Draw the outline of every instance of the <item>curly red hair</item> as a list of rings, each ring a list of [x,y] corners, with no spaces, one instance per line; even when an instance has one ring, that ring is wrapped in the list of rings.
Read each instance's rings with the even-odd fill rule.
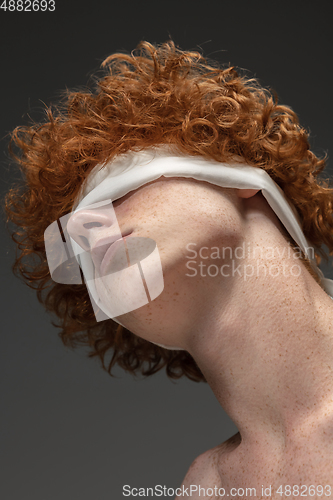
[[[184,351],[169,351],[154,345],[136,336],[110,319],[101,323],[96,322],[85,285],[67,285],[54,283],[50,277],[45,252],[44,231],[53,221],[70,212],[81,185],[95,166],[120,154],[162,144],[172,144],[185,154],[196,155],[222,162],[228,162],[236,155],[243,158],[247,164],[266,170],[294,204],[303,222],[304,234],[317,250],[324,244],[333,252],[333,234],[332,209],[333,191],[326,182],[318,180],[318,174],[324,169],[325,159],[319,159],[310,151],[307,131],[300,126],[296,114],[288,107],[277,104],[277,98],[253,79],[242,76],[232,67],[220,67],[215,63],[209,62],[198,53],[182,51],[171,41],[158,46],[143,41],[130,55],[117,53],[107,58],[102,65],[106,73],[97,83],[97,89],[67,93],[65,103],[54,109],[46,109],[47,120],[40,124],[16,128],[12,134],[12,143],[19,151],[13,154],[24,175],[24,184],[12,188],[6,196],[5,207],[8,219],[18,227],[12,235],[20,252],[13,266],[14,272],[23,277],[29,286],[36,289],[39,301],[61,320],[53,325],[61,329],[60,335],[64,343],[70,346],[87,345],[91,348],[89,356],[98,356],[109,373],[116,363],[129,372],[151,375],[165,366],[169,377],[178,378],[184,375],[195,381],[205,380],[191,356]],[[112,353],[110,360],[106,360],[108,353]]]

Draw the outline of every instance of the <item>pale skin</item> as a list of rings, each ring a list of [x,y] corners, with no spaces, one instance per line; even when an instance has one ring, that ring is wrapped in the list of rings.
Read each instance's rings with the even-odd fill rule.
[[[198,457],[190,468],[183,482],[184,487],[199,485],[203,488],[222,487],[228,492],[233,488],[256,487],[256,497],[261,499],[261,488],[272,485],[272,492],[282,485],[329,485],[333,486],[333,301],[318,284],[300,260],[295,258],[279,221],[261,194],[253,190],[226,189],[191,179],[162,177],[113,202],[121,232],[132,230],[132,236],[145,236],[156,240],[161,259],[165,284],[164,292],[148,305],[119,317],[120,321],[133,333],[147,340],[187,350],[195,360],[222,407],[238,427],[239,433],[231,439]],[[202,247],[229,247],[234,250],[245,243],[247,248],[260,249],[259,256],[247,255],[237,260],[237,264],[259,266],[260,271],[245,279],[237,273],[229,276],[192,276],[186,265],[191,254],[185,247],[194,242],[198,251]],[[87,235],[91,242],[113,231],[100,216],[101,226],[90,229]],[[212,258],[207,250],[204,265],[214,264],[219,267],[232,261],[227,257]],[[272,498],[295,498],[300,496],[272,494]],[[310,498],[329,498],[325,489],[323,495],[304,495]],[[219,498],[219,496],[205,496],[192,494],[191,498]],[[80,231],[79,222],[72,230]],[[269,273],[274,265],[274,277]]]

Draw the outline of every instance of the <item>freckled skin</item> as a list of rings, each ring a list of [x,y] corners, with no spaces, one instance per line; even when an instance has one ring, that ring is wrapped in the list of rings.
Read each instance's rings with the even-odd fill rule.
[[[199,456],[191,466],[184,480],[184,485],[196,484],[207,488],[217,486],[227,489],[255,487],[260,499],[262,485],[276,490],[280,485],[333,486],[333,301],[316,282],[304,265],[293,253],[278,220],[260,193],[256,194],[247,190],[223,189],[208,183],[187,179],[163,177],[140,188],[114,203],[119,226],[122,230],[132,226],[135,235],[150,237],[156,241],[161,259],[165,284],[164,292],[148,305],[119,317],[122,324],[135,334],[149,341],[185,349],[193,356],[221,405],[238,427],[239,433],[228,441]],[[260,250],[259,255],[249,252],[235,260],[243,266],[259,266],[257,272],[246,278],[237,274],[226,276],[187,276],[187,243],[195,243],[197,247],[230,247],[234,253],[244,242],[251,249]],[[208,249],[205,265],[231,265],[233,259],[227,256],[212,258]],[[326,495],[281,495],[274,493],[270,498],[331,498]],[[296,276],[290,272],[295,264],[300,272]],[[215,498],[192,494],[192,499]],[[254,498],[245,495],[234,498]]]
[[[202,304],[211,282],[184,276],[188,271],[186,266],[188,252],[185,245],[194,241],[198,247],[205,245],[222,244],[221,238],[233,245],[237,244],[238,233],[236,227],[242,224],[241,216],[233,210],[233,199],[238,198],[229,190],[220,188],[211,184],[190,179],[170,178],[163,178],[146,185],[113,203],[120,228],[127,227],[129,223],[134,225],[134,236],[148,236],[156,241],[162,264],[165,287],[163,293],[150,304],[131,313],[119,317],[120,321],[126,325],[130,331],[146,339],[167,345],[176,345],[182,348],[187,348],[182,340],[183,332],[191,332],[202,313]],[[221,221],[227,221],[228,225],[221,226]],[[152,313],[147,322],[148,312]],[[186,223],[183,217],[186,213]]]

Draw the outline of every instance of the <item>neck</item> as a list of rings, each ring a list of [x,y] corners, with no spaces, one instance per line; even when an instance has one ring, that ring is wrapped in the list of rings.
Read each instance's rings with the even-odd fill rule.
[[[232,277],[228,284],[219,282],[201,309],[209,312],[197,322],[196,332],[191,332],[187,348],[199,366],[221,405],[237,426],[241,434],[243,447],[292,450],[305,439],[327,440],[327,433],[333,433],[333,373],[333,301],[314,280],[301,261],[297,261],[301,271],[299,276],[292,275],[291,269],[295,264],[294,256],[281,251],[288,245],[279,233],[274,244],[276,249],[280,248],[280,259],[274,258],[275,278],[263,272],[246,279],[242,276]],[[244,265],[258,265],[267,270],[272,263],[272,257],[266,252],[261,252],[259,259],[247,255],[243,260]],[[262,221],[248,240],[253,248],[264,247],[265,225]]]

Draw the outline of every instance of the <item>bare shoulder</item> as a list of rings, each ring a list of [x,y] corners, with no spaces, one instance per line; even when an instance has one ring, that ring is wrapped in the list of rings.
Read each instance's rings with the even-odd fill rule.
[[[217,485],[221,482],[221,477],[219,473],[219,466],[218,468],[219,461],[222,455],[230,452],[237,448],[241,441],[240,433],[237,433],[221,444],[203,453],[197,457],[191,465],[186,475],[182,484],[186,488],[190,488],[191,485],[199,485],[203,487],[214,484]]]
[[[197,457],[192,464],[189,469],[188,474],[193,470],[197,471],[198,467],[202,467],[204,469],[210,468],[217,463],[218,459],[225,453],[229,453],[238,447],[241,441],[241,437],[239,432],[217,446],[213,448],[208,450]]]

